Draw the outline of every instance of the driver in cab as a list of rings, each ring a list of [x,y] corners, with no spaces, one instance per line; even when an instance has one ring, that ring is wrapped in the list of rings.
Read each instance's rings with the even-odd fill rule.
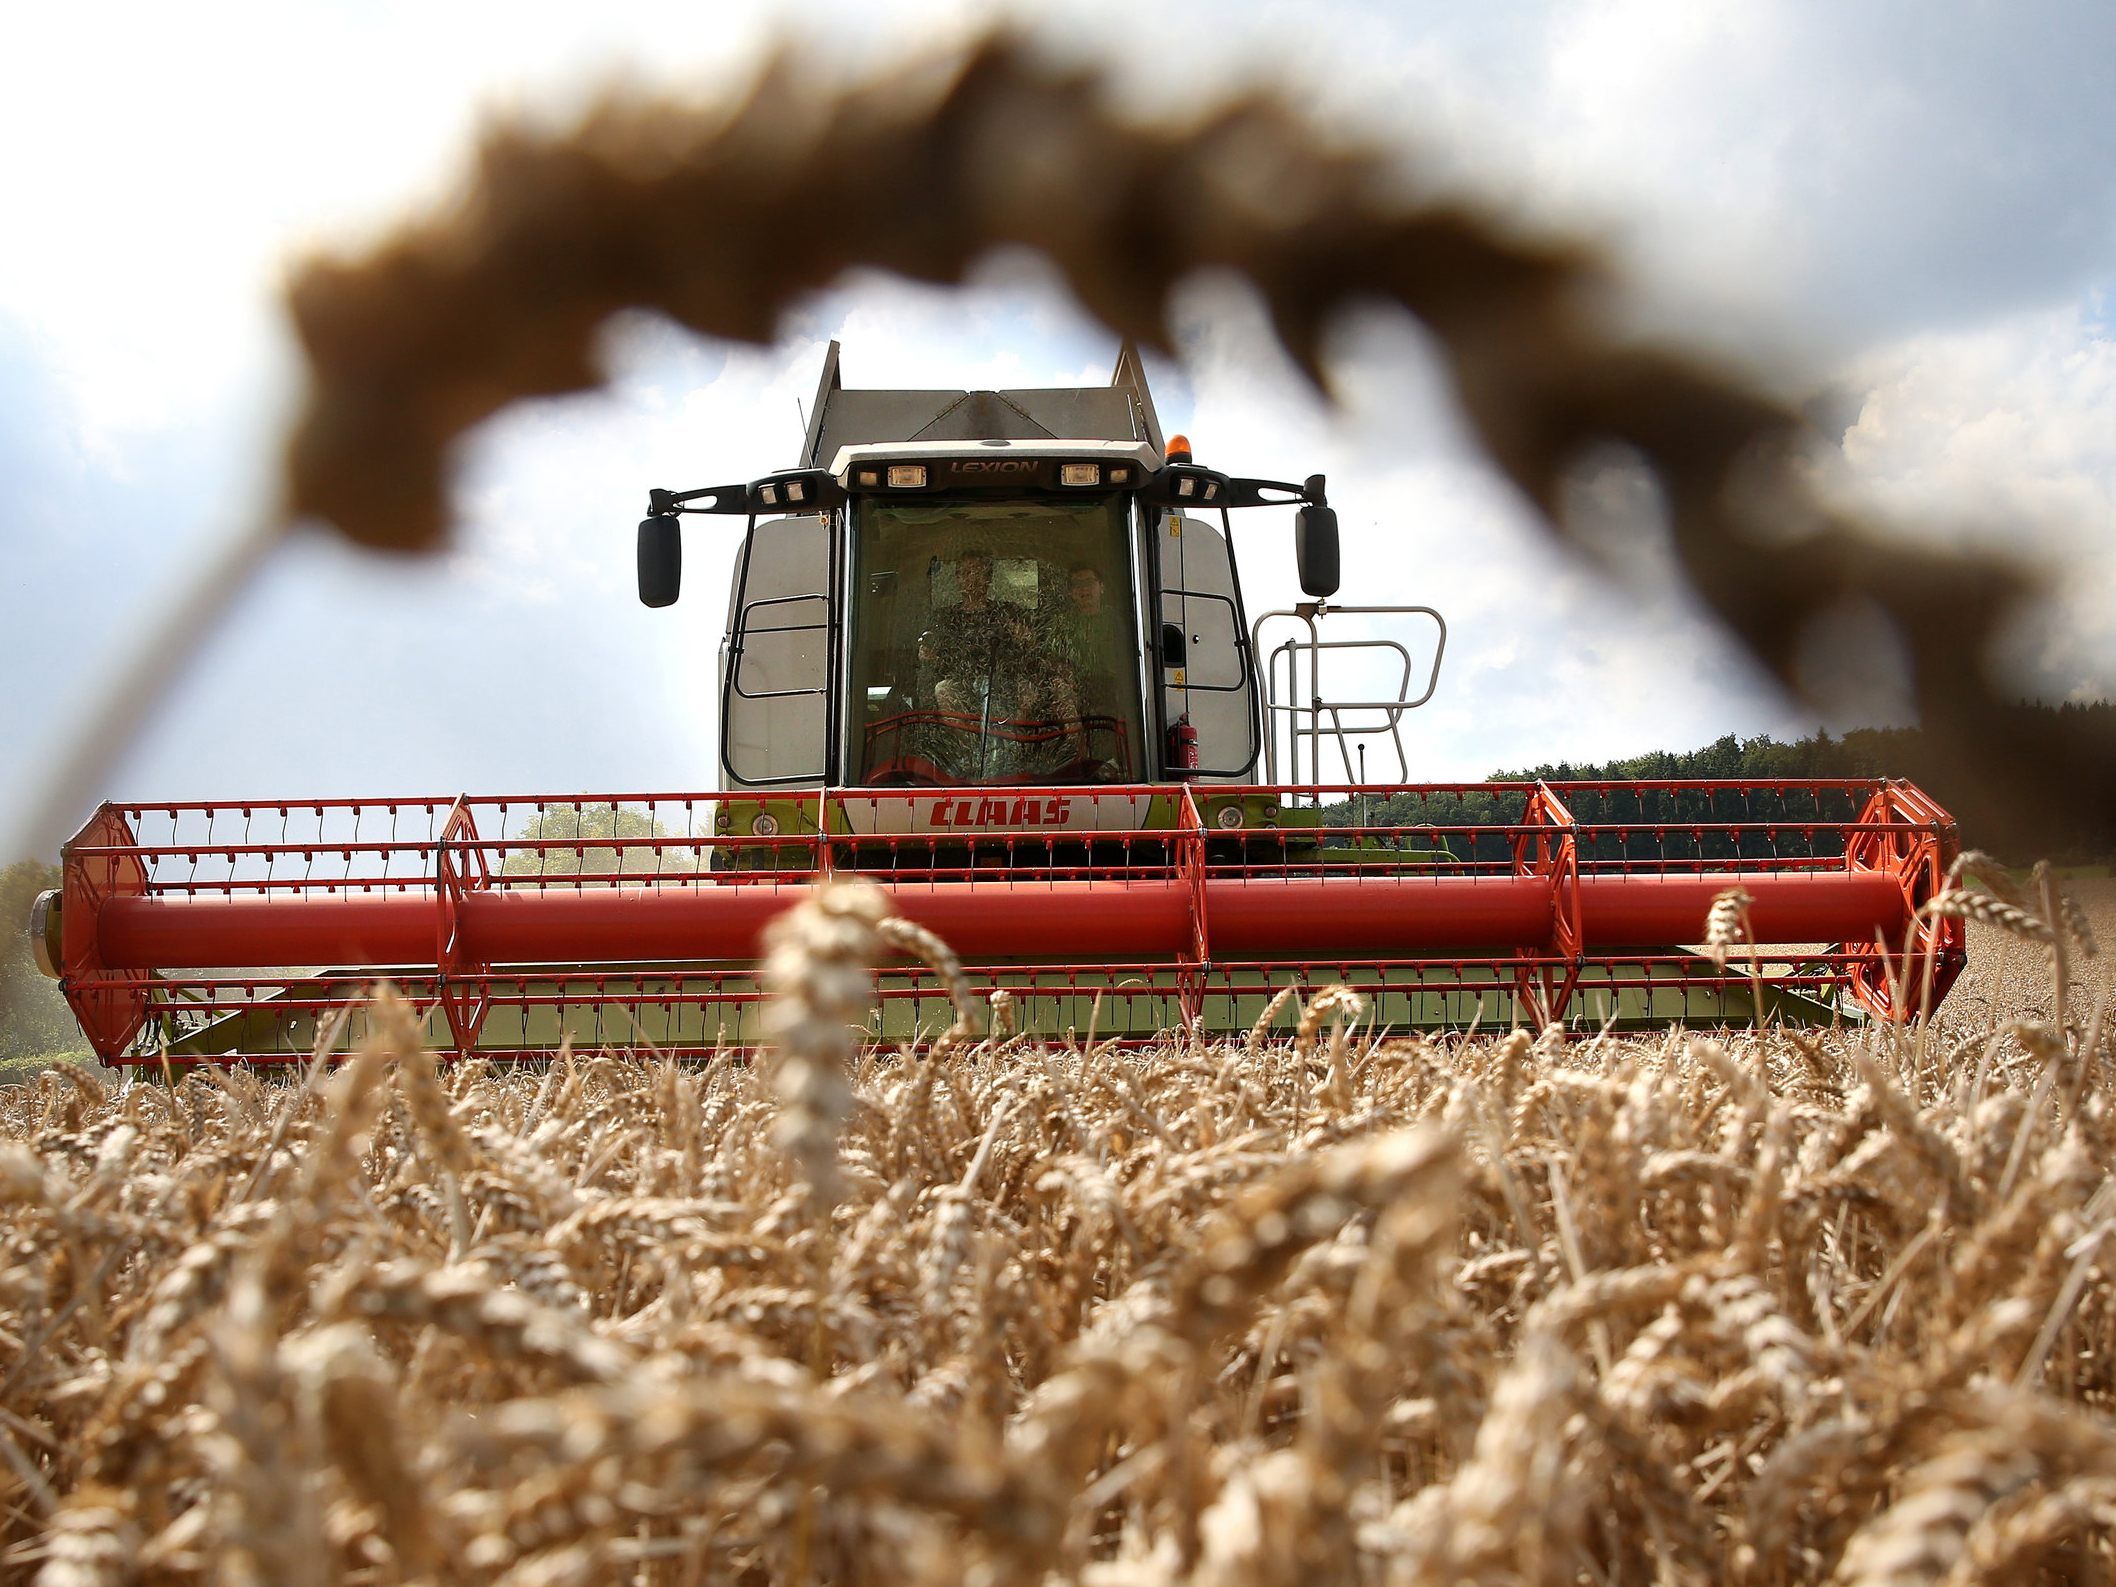
[[[990,552],[980,545],[960,550],[953,566],[960,599],[955,606],[935,609],[932,626],[920,638],[920,660],[933,666],[933,702],[943,712],[992,720],[1016,716],[1034,697],[1028,625],[1021,614],[991,596],[993,562]]]

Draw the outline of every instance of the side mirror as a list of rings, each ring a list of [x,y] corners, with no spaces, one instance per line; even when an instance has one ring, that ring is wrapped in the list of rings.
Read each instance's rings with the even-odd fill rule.
[[[680,590],[682,558],[681,554],[680,519],[674,516],[650,516],[639,523],[637,545],[637,574],[639,598],[644,605],[654,608],[666,607],[676,602]]]
[[[1301,586],[1306,594],[1319,599],[1336,594],[1340,585],[1340,552],[1337,517],[1334,509],[1327,506],[1305,505],[1297,511],[1295,526],[1295,553]]]

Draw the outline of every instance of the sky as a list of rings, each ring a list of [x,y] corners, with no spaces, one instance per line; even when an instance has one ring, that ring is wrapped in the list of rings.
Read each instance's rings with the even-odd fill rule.
[[[949,3],[516,4],[285,4],[13,9],[0,32],[0,202],[0,632],[13,676],[0,692],[0,850],[117,658],[182,576],[255,511],[300,376],[276,301],[289,267],[317,250],[351,249],[452,191],[480,124],[514,114],[562,123],[599,92],[668,89],[699,100],[738,93],[766,43],[792,37],[842,72],[878,71],[1000,19],[1111,75],[1121,105],[1177,121],[1250,82],[1271,82],[1320,123],[1401,148],[1408,181],[1472,196],[1529,227],[1596,238],[1621,261],[1639,334],[1703,342],[1840,417],[1838,486],[1900,522],[1906,559],[1962,519],[2065,570],[2050,599],[2025,616],[2002,657],[2024,693],[2055,700],[2116,695],[2116,9],[2103,1],[1585,0],[1585,4]],[[647,487],[718,484],[791,464],[827,341],[841,340],[848,385],[986,387],[1106,381],[1116,347],[1029,256],[997,256],[960,292],[858,273],[795,308],[769,348],[708,343],[646,316],[611,328],[606,391],[516,407],[477,432],[459,459],[457,530],[445,555],[413,562],[364,555],[311,531],[286,544],[174,678],[102,791],[127,799],[705,789],[715,782],[714,667],[733,543],[725,526],[690,530],[685,599],[650,613],[632,595],[632,533]],[[1404,730],[1413,779],[1476,777],[1497,769],[1904,718],[1901,670],[1850,614],[1865,659],[1815,704],[1788,702],[1715,632],[1673,579],[1648,494],[1604,481],[1605,562],[1559,552],[1478,454],[1412,321],[1377,309],[1348,313],[1331,331],[1326,398],[1288,366],[1242,285],[1207,276],[1178,292],[1178,358],[1151,364],[1161,415],[1215,467],[1273,478],[1327,473],[1343,525],[1347,599],[1439,606],[1450,626],[1439,690]],[[1289,513],[1250,513],[1239,528],[1251,612],[1296,599]]]

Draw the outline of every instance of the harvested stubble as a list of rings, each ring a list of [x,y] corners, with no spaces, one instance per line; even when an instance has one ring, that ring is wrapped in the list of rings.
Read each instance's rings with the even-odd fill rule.
[[[397,1033],[333,1074],[273,1082],[234,1072],[115,1090],[58,1072],[3,1099],[0,1407],[9,1575],[52,1582],[1280,1582],[2015,1581],[2106,1576],[2116,1511],[2116,1290],[2104,1252],[2116,1107],[2111,1045],[2085,1010],[2070,1029],[1573,1040],[1375,1041],[1343,993],[1246,1044],[1171,1039],[1144,1053],[960,1036],[936,1058],[865,1050],[827,1108],[799,1064],[564,1055],[544,1069],[434,1068]],[[797,998],[802,934],[789,931],[775,979]]]
[[[2053,1016],[2052,981],[2046,970],[2050,950],[2035,938],[2018,936],[1973,918],[1969,922],[1969,963],[1963,978],[1950,995],[1946,1007],[1955,1019],[1977,1022],[2028,1015],[2045,1020]],[[2069,992],[2089,1014],[2097,998],[2116,993],[2116,877],[2079,879],[2065,883],[2059,918],[2085,930],[2067,933],[2073,951]],[[2077,950],[2088,943],[2101,951],[2087,958]]]

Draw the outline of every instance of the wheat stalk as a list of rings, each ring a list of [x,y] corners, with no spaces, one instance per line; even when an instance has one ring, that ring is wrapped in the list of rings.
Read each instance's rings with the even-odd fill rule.
[[[1741,1580],[1752,1586],[2107,1569],[2116,1285],[2106,1253],[2116,1109],[2102,1037],[2013,1002],[1927,1046],[1885,1030],[1352,1042],[1353,1000],[1318,992],[1289,1041],[1172,1035],[1141,1050],[958,1040],[917,1055],[868,1045],[869,965],[889,949],[935,959],[858,888],[821,895],[779,941],[773,1054],[683,1066],[618,1052],[562,1053],[547,1068],[431,1067],[396,1029],[331,1077],[192,1076],[124,1091],[55,1075],[0,1093],[0,1537],[11,1569],[57,1581],[690,1582],[699,1579],[1089,1581]]]

